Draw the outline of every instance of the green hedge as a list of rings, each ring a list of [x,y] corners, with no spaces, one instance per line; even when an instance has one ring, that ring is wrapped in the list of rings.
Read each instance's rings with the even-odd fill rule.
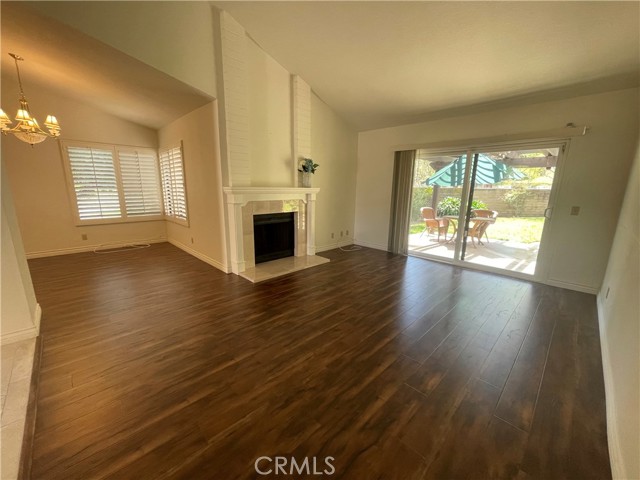
[[[422,216],[420,210],[423,207],[430,207],[432,202],[433,186],[428,186],[426,187],[414,187],[412,192],[411,215],[411,223],[419,222],[422,221]]]

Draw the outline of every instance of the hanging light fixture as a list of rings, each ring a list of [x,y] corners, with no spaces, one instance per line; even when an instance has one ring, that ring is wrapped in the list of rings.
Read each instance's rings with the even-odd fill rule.
[[[31,115],[28,104],[24,93],[19,70],[18,61],[24,61],[24,58],[14,53],[8,53],[14,59],[17,73],[20,91],[19,100],[20,106],[15,118],[17,122],[16,126],[12,128],[10,126],[12,122],[4,111],[0,108],[0,126],[3,134],[11,133],[24,142],[33,145],[42,142],[48,138],[59,138],[61,129],[56,117],[51,115],[47,116],[44,124],[49,132],[45,132],[39,125],[36,119]]]

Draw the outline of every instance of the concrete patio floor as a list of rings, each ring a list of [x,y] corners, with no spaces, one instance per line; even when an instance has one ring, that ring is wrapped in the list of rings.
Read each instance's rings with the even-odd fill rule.
[[[539,246],[539,242],[527,244],[508,241],[494,240],[490,238],[489,242],[483,240],[484,245],[473,246],[469,240],[466,253],[465,260],[473,264],[483,265],[533,275],[535,271],[536,262]],[[453,241],[445,242],[442,236],[439,243],[435,234],[423,234],[418,233],[409,235],[409,253],[422,253],[444,258],[453,259],[455,245]]]

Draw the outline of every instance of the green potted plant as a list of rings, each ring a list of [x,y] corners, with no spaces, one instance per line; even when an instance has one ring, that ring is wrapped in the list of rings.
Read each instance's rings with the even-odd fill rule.
[[[303,187],[311,187],[311,175],[314,174],[319,165],[315,163],[311,158],[304,158],[301,162],[298,171],[302,173],[302,183]]]

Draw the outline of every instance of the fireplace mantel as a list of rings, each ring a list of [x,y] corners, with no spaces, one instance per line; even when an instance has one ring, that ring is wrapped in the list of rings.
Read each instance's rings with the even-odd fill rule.
[[[227,200],[227,204],[236,204],[245,205],[250,201],[290,200],[301,200],[306,202],[309,200],[315,201],[316,194],[319,192],[320,188],[303,188],[281,187],[224,187],[223,190],[226,195]]]
[[[225,194],[228,214],[231,270],[235,275],[255,266],[253,254],[253,226],[249,219],[253,211],[258,210],[262,213],[277,213],[283,211],[295,211],[297,216],[303,216],[298,223],[298,228],[296,232],[296,257],[315,255],[315,200],[320,188],[270,187],[227,187],[223,188]]]

